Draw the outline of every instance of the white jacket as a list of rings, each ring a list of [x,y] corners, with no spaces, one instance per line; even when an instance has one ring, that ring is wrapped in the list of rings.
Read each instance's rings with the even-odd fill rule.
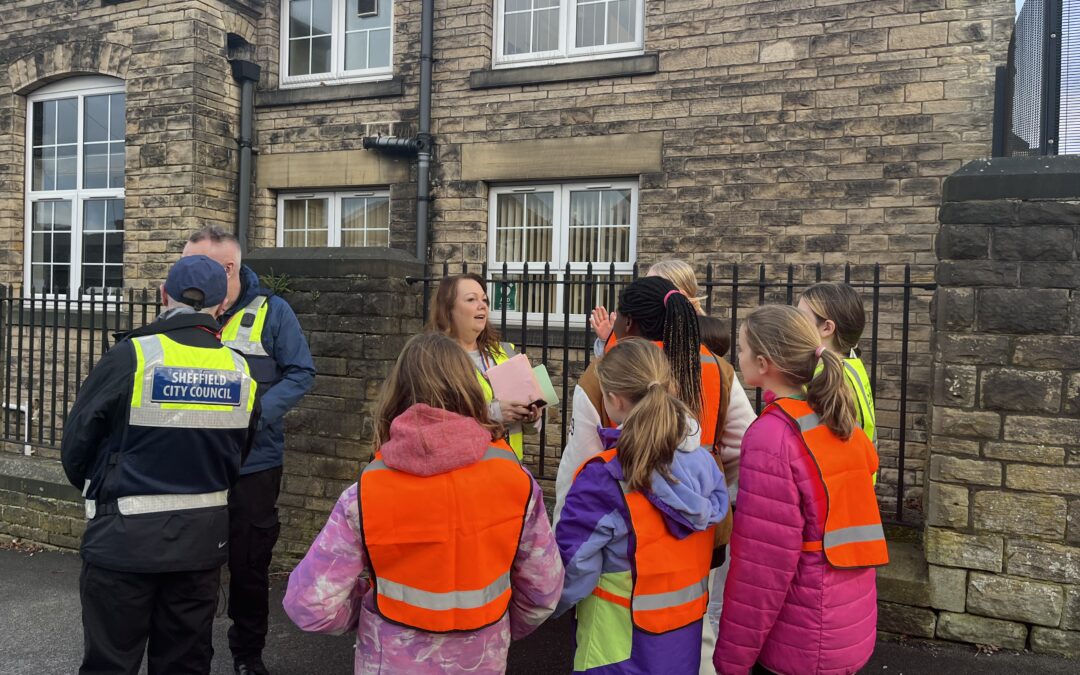
[[[599,436],[600,416],[586,392],[579,386],[575,386],[572,402],[572,410],[568,427],[567,444],[562,453],[555,484],[556,501],[553,520],[553,526],[557,523],[567,495],[577,470],[584,462],[604,449]],[[736,375],[733,379],[724,426],[720,441],[721,458],[730,499],[734,504],[738,491],[738,470],[741,444],[744,433],[756,416],[745,391]]]

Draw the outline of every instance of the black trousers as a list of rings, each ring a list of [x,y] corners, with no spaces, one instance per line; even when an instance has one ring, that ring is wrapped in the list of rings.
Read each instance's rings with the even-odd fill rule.
[[[221,568],[198,571],[159,573],[138,573],[109,570],[84,562],[80,578],[80,589],[84,638],[84,655],[79,675],[138,675],[145,649],[148,655],[148,674],[153,675],[204,675],[210,672],[212,656],[212,627],[217,604]]]
[[[276,503],[280,489],[282,466],[255,473],[241,476],[229,494],[230,537],[229,566],[230,574],[228,612],[232,624],[228,632],[229,644],[234,660],[239,661],[260,656],[264,647],[268,626],[269,569],[273,549],[280,531]]]

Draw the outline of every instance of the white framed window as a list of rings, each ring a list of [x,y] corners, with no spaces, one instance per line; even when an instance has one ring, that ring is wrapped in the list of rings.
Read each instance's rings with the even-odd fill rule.
[[[630,281],[636,259],[638,188],[636,181],[599,181],[574,183],[496,186],[491,188],[489,201],[488,270],[494,282],[489,290],[493,312],[506,312],[508,321],[520,321],[524,314],[561,316],[568,312],[578,324],[595,304],[611,304],[612,285]]]
[[[493,65],[499,67],[548,64],[563,61],[573,61],[643,53],[644,0],[495,0],[494,56]]]
[[[24,286],[40,297],[71,297],[94,288],[98,295],[124,287],[125,94],[123,82],[115,78],[92,76],[67,79],[44,87],[28,97],[26,137],[25,197]]]
[[[388,247],[390,243],[389,192],[377,191],[282,193],[278,196],[278,226],[277,242],[279,247]]]
[[[393,0],[281,0],[281,87],[309,86],[327,82],[353,82],[389,78],[392,74],[393,26]]]

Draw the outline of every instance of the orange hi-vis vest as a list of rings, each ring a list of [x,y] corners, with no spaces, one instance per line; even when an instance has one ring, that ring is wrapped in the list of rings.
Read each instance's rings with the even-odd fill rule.
[[[823,541],[803,542],[802,551],[822,551],[831,566],[844,569],[882,566],[888,563],[888,552],[871,476],[878,470],[878,458],[873,445],[864,432],[856,426],[850,439],[844,440],[824,425],[806,401],[790,398],[779,398],[767,407],[765,412],[774,409],[790,418],[800,431],[804,444],[817,467],[825,488],[827,507]]]
[[[374,581],[376,612],[390,622],[430,632],[474,631],[498,622],[507,612],[511,596],[511,573],[533,489],[532,479],[505,442],[492,443],[480,461],[437,475],[419,476],[388,468],[379,455],[361,473],[358,494],[363,538]]]
[[[725,415],[728,399],[725,381],[730,389],[734,373],[730,366],[704,345],[700,345],[700,352],[702,399],[703,410],[699,411],[698,418],[701,428],[701,446],[715,447],[719,440],[718,436],[722,428],[721,415]],[[601,412],[602,420],[607,427],[616,428],[617,424]],[[618,342],[614,339],[609,339],[605,345],[605,352],[610,351]],[[651,341],[663,351],[665,344],[661,341]],[[732,371],[725,377],[724,369]]]
[[[708,604],[708,580],[714,543],[714,525],[679,540],[668,531],[662,514],[641,492],[630,490],[625,481],[619,481],[630,515],[635,544],[629,554],[634,572],[631,598],[626,598],[597,587],[592,594],[601,599],[630,609],[633,623],[638,629],[655,634],[670,632],[700,620],[705,614]],[[618,455],[616,448],[595,455],[578,469],[578,473],[589,463],[595,461],[609,462]]]

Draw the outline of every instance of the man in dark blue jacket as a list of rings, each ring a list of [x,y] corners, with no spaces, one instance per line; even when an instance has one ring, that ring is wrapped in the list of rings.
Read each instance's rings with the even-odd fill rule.
[[[253,448],[241,470],[241,477],[229,495],[230,536],[229,555],[230,582],[228,612],[233,622],[228,635],[237,675],[262,675],[268,672],[261,658],[267,632],[269,575],[272,552],[280,531],[276,503],[280,489],[284,451],[284,416],[312,386],[316,371],[301,326],[288,303],[261,287],[256,273],[241,263],[241,250],[236,236],[218,226],[208,226],[191,235],[182,255],[206,255],[224,266],[228,275],[228,290],[222,322],[222,343],[244,354],[260,392],[261,416]]]

